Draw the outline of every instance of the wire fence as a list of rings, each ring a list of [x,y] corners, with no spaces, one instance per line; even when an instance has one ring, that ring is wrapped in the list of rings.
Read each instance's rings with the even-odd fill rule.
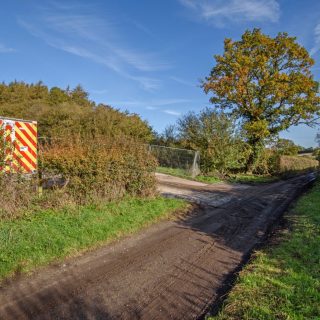
[[[149,149],[152,154],[157,160],[159,165],[158,170],[160,172],[171,174],[175,174],[184,176],[185,175],[189,176],[194,177],[200,173],[200,155],[198,151],[191,150],[187,149],[176,148],[156,145],[149,145]]]
[[[147,145],[142,145],[147,148],[152,155],[157,159],[158,165],[157,171],[159,172],[176,175],[194,177],[200,174],[200,155],[199,151],[187,149],[171,147],[156,145]],[[39,137],[39,145],[49,144],[53,141],[59,141],[59,139],[55,138],[54,139],[43,137]],[[116,149],[118,147],[115,145],[100,145],[99,147]],[[137,144],[137,146],[141,147],[141,144]],[[126,170],[130,170],[127,167]],[[135,145],[132,145],[133,148]]]

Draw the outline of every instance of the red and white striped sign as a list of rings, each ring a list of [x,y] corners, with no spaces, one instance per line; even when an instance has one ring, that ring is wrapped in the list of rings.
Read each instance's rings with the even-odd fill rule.
[[[11,172],[34,173],[37,169],[37,122],[33,121],[18,120],[14,119],[0,118],[0,134],[3,138],[4,148],[3,146],[4,154],[4,164],[1,169],[6,172]]]

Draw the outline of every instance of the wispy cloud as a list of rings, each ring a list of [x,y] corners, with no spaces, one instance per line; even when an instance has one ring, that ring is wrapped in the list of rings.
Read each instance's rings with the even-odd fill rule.
[[[190,81],[183,79],[179,77],[173,76],[171,76],[170,79],[178,83],[183,85],[192,87],[196,87],[196,83],[194,83]]]
[[[170,115],[176,116],[180,116],[181,114],[181,113],[174,110],[172,110],[166,109],[168,110],[164,110],[163,112]]]
[[[180,98],[169,98],[167,99],[162,99],[144,100],[146,101],[140,100],[130,100],[116,101],[112,101],[109,103],[111,106],[124,108],[126,107],[130,107],[143,108],[147,110],[156,111],[160,112],[175,116],[180,116],[182,113],[174,109],[179,105],[188,104],[196,102],[196,101],[190,99]],[[172,108],[168,109],[169,105]],[[183,108],[186,109],[188,108]]]
[[[129,106],[144,107],[150,110],[154,110],[159,107],[173,105],[188,103],[192,102],[194,101],[190,99],[180,98],[169,98],[167,99],[160,99],[144,100],[146,101],[140,100],[131,100],[115,101],[111,101],[110,104],[116,106]]]
[[[268,21],[275,22],[279,20],[280,14],[280,4],[275,0],[178,0],[181,4],[202,20],[218,25],[223,25],[228,21]]]
[[[95,62],[103,65],[125,78],[139,83],[145,90],[152,91],[160,87],[161,84],[159,80],[149,76],[148,73],[164,70],[171,67],[168,63],[164,62],[156,53],[144,52],[128,47],[124,42],[114,23],[108,22],[94,15],[77,13],[74,6],[72,11],[62,7],[53,6],[55,8],[48,8],[43,12],[41,12],[32,22],[21,17],[18,21],[20,25],[33,35],[43,40],[50,46]]]
[[[15,49],[8,47],[3,44],[0,43],[0,53],[11,53],[16,51]]]
[[[149,110],[156,110],[159,108],[152,106],[147,106],[146,109]]]
[[[311,56],[318,52],[320,49],[320,23],[315,27],[314,32],[314,45],[310,51],[310,54]]]
[[[146,27],[146,26],[139,22],[135,20],[131,19],[129,19],[129,23],[130,22],[138,29],[148,35],[152,37],[155,35],[150,31],[150,29]]]

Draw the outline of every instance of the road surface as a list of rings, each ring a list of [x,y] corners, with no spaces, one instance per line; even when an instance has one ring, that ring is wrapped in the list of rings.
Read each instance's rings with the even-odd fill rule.
[[[168,196],[177,196],[196,203],[192,212],[188,215],[175,221],[164,221],[150,227],[135,235],[72,259],[40,269],[31,276],[25,276],[2,283],[0,290],[0,319],[164,319],[196,319],[203,315],[209,307],[217,303],[227,281],[255,246],[264,239],[269,229],[293,200],[314,177],[310,174],[288,180],[259,186],[234,185],[221,183],[210,186],[202,183],[192,182],[164,175],[158,175],[160,192]]]

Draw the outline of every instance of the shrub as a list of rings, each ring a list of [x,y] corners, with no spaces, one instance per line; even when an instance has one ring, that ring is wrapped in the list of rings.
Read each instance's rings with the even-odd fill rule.
[[[278,153],[270,149],[266,148],[261,148],[261,150],[257,153],[257,157],[255,163],[254,161],[253,169],[252,173],[260,175],[267,175],[276,173],[276,169],[275,168],[277,167],[278,159],[280,156]]]
[[[111,200],[122,197],[126,194],[133,195],[149,195],[153,193],[155,189],[155,178],[154,174],[157,163],[155,159],[150,154],[147,147],[127,138],[108,139],[100,137],[93,140],[79,140],[75,139],[67,141],[58,140],[48,145],[43,146],[41,150],[41,159],[40,164],[43,180],[46,181],[55,179],[65,193],[72,197],[76,202],[81,204],[90,201],[94,201],[100,198]]]
[[[16,217],[26,212],[31,205],[35,202],[37,194],[37,182],[35,177],[25,177],[19,174],[6,174],[0,173],[0,219],[7,218],[11,219]]]
[[[306,157],[296,156],[279,156],[276,163],[275,169],[278,174],[285,174],[308,170],[311,169],[315,169],[318,167],[319,163],[317,160]]]
[[[1,143],[0,150],[0,204],[0,219],[7,218],[15,218],[33,210],[41,208],[54,208],[66,206],[75,206],[90,203],[98,203],[120,198],[126,195],[139,196],[153,195],[155,188],[155,177],[154,173],[157,165],[155,158],[150,154],[146,146],[126,137],[114,139],[100,138],[82,140],[71,138],[64,140],[57,140],[40,146],[39,159],[39,172],[44,190],[41,197],[38,192],[39,180],[37,176],[26,175],[21,172],[3,173],[6,166],[6,146]]]
[[[14,218],[19,214],[24,212],[34,201],[37,189],[37,179],[35,176],[23,175],[23,169],[17,160],[13,160],[14,146],[8,138],[10,133],[6,132],[2,126],[0,126],[0,219],[7,218]],[[15,170],[12,169],[12,163],[15,167]]]
[[[241,138],[240,132],[238,132],[236,123],[225,114],[217,112],[208,107],[197,114],[192,112],[179,119],[177,123],[177,133],[183,147],[200,151],[201,171],[206,174],[217,172],[224,174],[231,172],[243,170],[248,156],[248,148]]]
[[[320,148],[318,148],[313,151],[313,155],[317,161],[318,160],[320,163]]]
[[[128,136],[146,142],[151,141],[154,135],[151,128],[147,122],[142,120],[137,114],[133,114],[115,109],[108,105],[102,104],[97,104],[89,99],[89,95],[81,86],[77,86],[73,89],[68,88],[62,89],[55,87],[49,88],[41,82],[34,84],[30,84],[15,81],[8,84],[0,83],[0,115],[7,117],[36,120],[39,124],[38,133],[40,137],[53,137],[55,138],[79,134],[83,136],[88,135],[99,135],[115,137],[122,135]]]

